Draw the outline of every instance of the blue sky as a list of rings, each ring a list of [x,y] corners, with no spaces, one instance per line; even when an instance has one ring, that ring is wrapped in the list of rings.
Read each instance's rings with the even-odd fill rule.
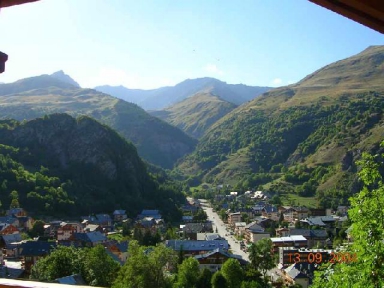
[[[305,0],[244,0],[238,1],[216,0],[155,0],[151,1],[111,0],[43,0],[34,3],[2,9],[0,13],[0,50],[9,55],[5,73],[0,74],[0,82],[11,82],[21,78],[64,70],[84,87],[91,87],[107,84],[146,89],[175,84],[189,78],[214,77],[232,84],[238,83],[261,86],[281,86],[295,82],[325,65],[357,53],[372,45],[384,44],[384,36],[368,28]]]

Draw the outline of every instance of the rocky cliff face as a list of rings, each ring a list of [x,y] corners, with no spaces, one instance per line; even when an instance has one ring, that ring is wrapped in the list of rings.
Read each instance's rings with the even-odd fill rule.
[[[143,164],[137,155],[135,147],[132,144],[128,143],[116,133],[109,128],[88,117],[83,117],[76,119],[66,114],[54,114],[43,118],[39,118],[28,122],[28,125],[21,125],[10,131],[7,138],[11,139],[12,144],[19,146],[29,147],[33,150],[44,150],[50,160],[55,159],[56,164],[61,168],[66,169],[73,163],[78,163],[97,166],[101,173],[111,180],[116,180],[119,172],[128,171],[135,173],[134,168],[139,168],[145,170]],[[124,149],[119,150],[111,148],[116,145]]]

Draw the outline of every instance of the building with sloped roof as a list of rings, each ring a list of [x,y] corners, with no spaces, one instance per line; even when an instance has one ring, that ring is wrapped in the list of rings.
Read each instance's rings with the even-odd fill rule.
[[[210,270],[213,273],[221,269],[222,266],[227,260],[232,258],[238,260],[240,264],[240,265],[244,266],[248,263],[239,255],[230,254],[229,252],[219,248],[218,248],[206,253],[194,256],[194,257],[199,263],[199,267],[201,270],[206,269]]]
[[[212,240],[208,241],[208,240],[203,241],[193,240],[167,240],[165,244],[167,247],[172,249],[175,251],[183,251],[185,257],[197,255],[206,253],[212,251],[216,249],[221,249],[228,252],[229,245],[227,240],[223,239],[224,240]]]

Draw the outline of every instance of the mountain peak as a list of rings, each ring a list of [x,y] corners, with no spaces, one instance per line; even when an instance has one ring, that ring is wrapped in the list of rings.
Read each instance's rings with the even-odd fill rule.
[[[76,87],[81,88],[79,84],[69,76],[70,75],[65,74],[63,70],[58,70],[60,71],[55,72],[52,74],[50,76],[61,81],[72,85]]]

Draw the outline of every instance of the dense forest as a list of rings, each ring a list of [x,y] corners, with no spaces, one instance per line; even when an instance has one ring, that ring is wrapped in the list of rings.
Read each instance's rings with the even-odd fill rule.
[[[184,201],[180,186],[167,178],[160,168],[151,167],[152,174],[148,171],[147,166],[137,155],[136,148],[111,129],[88,117],[81,117],[77,119],[65,114],[54,114],[26,122],[19,122],[11,120],[0,121],[0,138],[2,143],[0,147],[0,200],[6,210],[15,198],[23,208],[32,213],[51,215],[63,215],[67,216],[103,212],[111,213],[115,209],[126,209],[129,216],[134,216],[141,209],[147,208],[160,209],[167,219],[178,219],[180,215],[177,205]]]
[[[264,94],[259,98],[241,106],[229,113],[212,126],[201,139],[195,151],[179,162],[173,173],[181,179],[184,174],[186,183],[191,186],[196,186],[203,182],[218,184],[230,184],[236,189],[242,190],[253,189],[261,189],[278,194],[287,194],[315,198],[320,206],[335,206],[347,203],[349,197],[362,187],[357,179],[355,161],[359,159],[363,151],[378,153],[383,134],[384,87],[383,82],[384,48],[379,46],[369,48],[357,55],[331,64],[315,72],[296,84],[276,89]]]

